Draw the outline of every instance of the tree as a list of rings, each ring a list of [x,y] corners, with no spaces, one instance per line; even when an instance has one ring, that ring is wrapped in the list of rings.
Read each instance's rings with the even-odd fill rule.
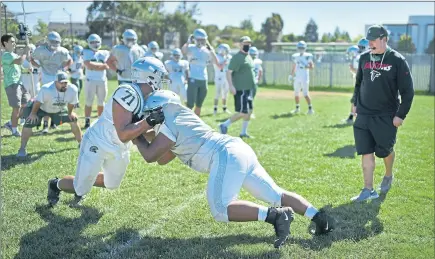
[[[321,38],[321,42],[324,43],[332,42],[331,41],[332,35],[329,33],[323,33]]]
[[[318,27],[314,20],[312,19],[311,18],[306,26],[304,37],[305,41],[308,42],[317,42],[319,38],[318,31]]]
[[[272,42],[276,42],[280,40],[281,34],[284,24],[282,19],[280,15],[276,13],[272,13],[272,16],[267,18],[266,20],[262,25],[261,33],[265,34],[266,36],[266,46],[265,51],[268,52],[272,51]]]
[[[365,36],[361,34],[357,35],[357,36],[353,38],[352,42],[354,43],[358,43],[359,40],[363,38],[365,38]]]
[[[3,6],[1,3],[2,8],[0,8],[0,15],[2,20],[1,24],[1,28],[2,34],[6,34],[6,32],[11,33],[15,36],[17,35],[19,31],[18,28],[18,22],[14,14],[8,11],[7,9],[5,17],[4,15],[4,11]],[[6,27],[7,25],[7,29],[6,31]],[[6,20],[5,18],[6,16]]]
[[[409,36],[405,34],[401,36],[399,41],[397,43],[397,51],[405,53],[414,53],[416,52],[416,48],[414,43],[412,42],[412,38]]]
[[[296,40],[296,36],[292,33],[285,35],[282,36],[281,41],[284,42],[295,42]]]
[[[251,19],[246,19],[242,21],[240,25],[240,28],[243,30],[254,30],[254,27]]]
[[[435,37],[434,37],[429,44],[428,48],[424,51],[428,54],[435,54]]]

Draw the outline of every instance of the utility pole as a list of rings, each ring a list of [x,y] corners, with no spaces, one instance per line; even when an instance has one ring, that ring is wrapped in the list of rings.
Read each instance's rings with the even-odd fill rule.
[[[63,11],[69,15],[70,23],[70,32],[71,42],[71,46],[75,45],[74,44],[74,38],[72,26],[72,14],[68,12],[67,12],[65,8],[63,8]]]
[[[6,11],[7,6],[3,3],[2,3],[4,10],[5,25],[5,29],[6,33],[8,33],[7,22],[7,9]]]

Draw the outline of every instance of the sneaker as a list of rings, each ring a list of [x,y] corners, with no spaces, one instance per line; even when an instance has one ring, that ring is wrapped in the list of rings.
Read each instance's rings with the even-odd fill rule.
[[[20,121],[19,125],[20,124],[22,126],[24,126],[26,120],[23,118],[21,118]]]
[[[217,114],[217,109],[214,109],[213,114],[215,117]]]
[[[53,206],[57,204],[58,203],[61,190],[59,190],[57,186],[57,182],[60,180],[56,177],[57,178],[50,179],[48,182],[48,190],[47,199],[50,206]]]
[[[90,127],[90,119],[85,119],[85,124],[84,128],[86,129]]]
[[[227,109],[223,109],[223,112],[228,114],[232,114],[232,112],[231,112]]]
[[[312,108],[308,110],[307,113],[309,115],[311,115],[315,113],[313,109]]]
[[[345,120],[345,123],[348,124],[353,124],[354,121],[352,121],[354,120],[349,118]]]
[[[49,128],[48,125],[44,125],[42,132],[43,134],[47,134],[49,132]]]
[[[394,177],[392,176],[389,177],[385,176],[384,176],[382,181],[380,187],[379,186],[380,193],[385,194],[390,190]]]
[[[57,125],[55,124],[51,124],[50,127],[50,129],[57,129]]]
[[[227,127],[223,124],[219,124],[220,133],[223,134],[227,134],[228,128],[229,127]]]
[[[274,226],[276,236],[279,238],[275,240],[274,245],[275,248],[281,248],[287,240],[291,233],[290,229],[290,225],[294,218],[294,213],[291,207],[287,207],[277,208],[271,207],[268,211],[266,221]]]
[[[363,188],[359,195],[351,198],[351,200],[356,202],[360,202],[368,200],[375,199],[379,197],[378,193],[374,190],[370,190],[366,188]]]
[[[11,134],[13,135],[11,136],[20,137],[21,137],[21,133],[17,130]]]
[[[27,153],[25,149],[20,148],[16,156],[19,157],[26,157],[27,155]]]
[[[296,113],[300,113],[300,108],[296,108],[295,110],[291,111],[291,113],[296,114]]]
[[[250,134],[240,134],[239,137],[242,138],[247,138],[254,139],[254,137],[249,135]]]
[[[334,221],[334,219],[328,215],[326,213],[323,209],[320,209],[315,215],[312,219],[311,221],[315,223],[316,227],[316,228],[313,232],[312,230],[312,234],[317,235],[327,234],[333,230],[335,226]]]

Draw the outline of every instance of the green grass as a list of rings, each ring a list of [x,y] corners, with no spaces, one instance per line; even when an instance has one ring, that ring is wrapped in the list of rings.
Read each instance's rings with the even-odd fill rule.
[[[4,258],[240,258],[434,258],[434,96],[416,96],[412,109],[403,127],[399,130],[396,148],[397,156],[395,168],[396,181],[386,199],[358,205],[349,203],[349,198],[358,193],[363,184],[359,158],[354,154],[352,127],[342,125],[340,121],[348,115],[350,93],[330,94],[312,94],[316,115],[289,116],[289,111],[294,108],[291,91],[262,87],[255,103],[255,118],[250,125],[249,131],[256,139],[246,140],[256,152],[263,166],[281,187],[301,194],[319,208],[324,206],[340,221],[336,232],[324,237],[312,237],[308,232],[309,220],[297,215],[292,225],[292,238],[284,248],[278,251],[273,248],[274,232],[269,224],[257,222],[228,224],[215,222],[209,211],[205,194],[207,175],[197,173],[175,160],[166,166],[145,163],[137,151],[132,151],[131,162],[120,189],[114,191],[94,188],[79,210],[66,206],[73,196],[63,193],[58,206],[52,209],[45,208],[47,180],[53,176],[74,175],[78,150],[68,124],[46,136],[39,135],[31,138],[28,147],[30,158],[26,160],[15,160],[20,140],[11,136],[7,130],[2,129],[2,209],[1,249]],[[227,118],[223,113],[216,117],[211,115],[214,90],[211,85],[203,113],[204,120],[217,129],[217,124]],[[3,91],[2,98],[2,124],[8,119],[10,111]],[[376,184],[380,182],[384,170],[382,160],[377,159]],[[229,134],[238,136],[241,126],[240,122],[231,126]],[[256,200],[243,190],[240,198]],[[114,90],[115,82],[110,82],[110,90]],[[78,113],[83,117],[83,109],[78,109]],[[234,108],[232,98],[228,107]],[[306,111],[306,104],[302,102],[302,109]]]

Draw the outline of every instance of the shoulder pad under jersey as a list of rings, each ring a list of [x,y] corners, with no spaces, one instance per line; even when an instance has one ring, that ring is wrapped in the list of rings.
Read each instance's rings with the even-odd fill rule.
[[[125,109],[133,113],[134,114],[139,114],[141,110],[141,106],[143,105],[143,101],[142,94],[139,92],[140,90],[130,84],[121,84],[115,91],[112,97],[115,100]]]

